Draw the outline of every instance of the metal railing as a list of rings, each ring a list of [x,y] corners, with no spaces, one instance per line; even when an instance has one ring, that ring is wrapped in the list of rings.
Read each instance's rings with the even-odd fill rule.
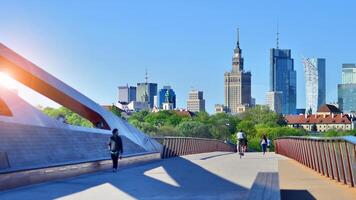
[[[161,156],[162,158],[166,158],[192,154],[204,153],[217,151],[236,152],[236,145],[225,143],[223,141],[212,139],[201,138],[183,137],[152,137],[163,145]]]
[[[274,139],[275,147],[275,152],[293,159],[325,176],[351,186],[351,187],[355,187],[356,183],[356,137],[352,136],[347,136],[343,137],[324,138],[316,137],[285,137]]]

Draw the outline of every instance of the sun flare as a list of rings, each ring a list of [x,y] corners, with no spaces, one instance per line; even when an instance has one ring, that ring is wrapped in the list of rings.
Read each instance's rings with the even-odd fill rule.
[[[0,85],[9,89],[18,89],[17,84],[17,82],[13,79],[6,73],[2,72],[0,72]]]

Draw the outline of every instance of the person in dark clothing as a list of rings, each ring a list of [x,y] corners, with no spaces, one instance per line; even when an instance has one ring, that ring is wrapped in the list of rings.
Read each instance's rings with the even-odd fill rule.
[[[267,136],[264,134],[260,143],[262,147],[263,154],[264,156],[267,150],[267,146],[268,142]]]
[[[112,160],[113,164],[113,172],[117,172],[118,162],[119,157],[121,160],[122,156],[123,150],[122,140],[120,136],[119,137],[118,129],[114,128],[112,132],[112,136],[110,137],[109,142],[108,144],[111,155]]]

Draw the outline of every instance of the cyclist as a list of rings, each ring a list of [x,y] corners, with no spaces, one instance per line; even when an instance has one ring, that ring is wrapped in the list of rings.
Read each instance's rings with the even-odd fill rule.
[[[237,132],[237,142],[238,140],[237,150],[240,154],[240,156],[244,154],[244,152],[246,149],[247,141],[245,133],[240,129],[240,130],[241,131]]]

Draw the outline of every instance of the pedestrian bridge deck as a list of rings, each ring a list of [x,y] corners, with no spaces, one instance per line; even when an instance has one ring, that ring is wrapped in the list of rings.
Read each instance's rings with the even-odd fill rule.
[[[185,199],[246,199],[250,189],[258,172],[279,172],[279,179],[282,199],[355,199],[356,193],[355,189],[335,182],[324,177],[296,162],[287,158],[270,152],[265,156],[259,153],[248,153],[241,160],[236,153],[220,152],[213,152],[172,158],[137,166],[122,169],[115,173],[104,171],[72,178],[24,187],[6,191],[0,193],[0,199],[4,200],[11,199],[47,199],[107,199]]]

